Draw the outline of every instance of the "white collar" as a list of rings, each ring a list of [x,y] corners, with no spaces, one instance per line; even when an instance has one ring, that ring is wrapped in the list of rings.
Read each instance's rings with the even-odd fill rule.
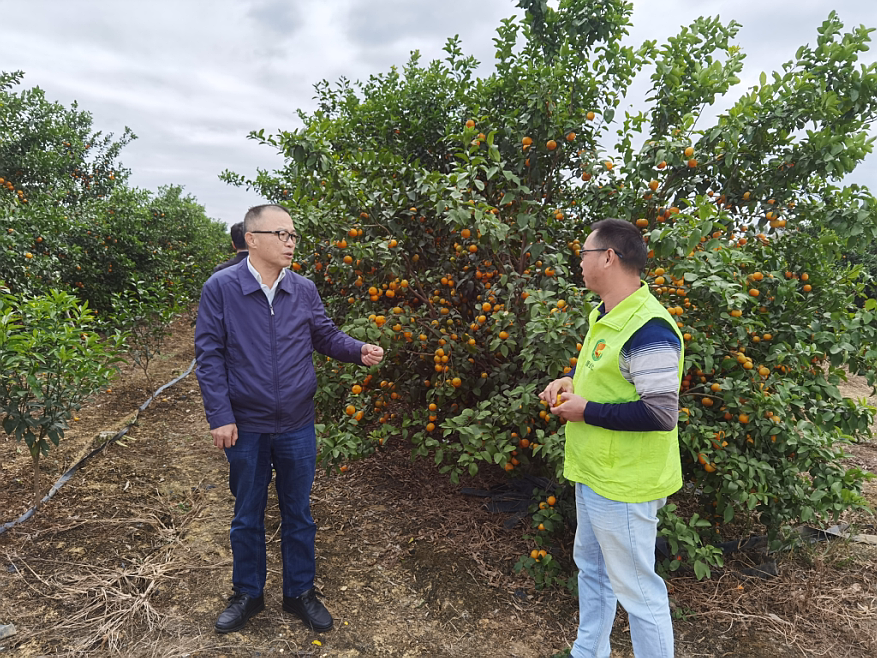
[[[260,274],[250,262],[250,257],[248,256],[246,260],[247,266],[249,270],[262,287],[270,290],[274,290],[282,279],[287,275],[287,268],[282,268],[273,286],[270,288],[264,283]]]

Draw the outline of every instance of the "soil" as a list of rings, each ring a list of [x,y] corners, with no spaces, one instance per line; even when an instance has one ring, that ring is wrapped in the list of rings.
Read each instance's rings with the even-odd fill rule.
[[[529,577],[513,572],[517,557],[530,550],[524,526],[504,528],[508,515],[489,513],[482,498],[461,493],[461,487],[484,489],[507,481],[503,473],[481,475],[458,486],[439,473],[430,460],[411,460],[406,446],[394,443],[342,473],[318,472],[311,500],[317,533],[317,587],[335,619],[334,631],[318,635],[281,609],[278,509],[271,499],[266,518],[269,542],[266,608],[239,633],[216,635],[212,627],[230,592],[231,560],[228,533],[234,503],[227,486],[227,462],[210,440],[194,372],[161,392],[122,439],[109,443],[82,466],[64,486],[29,519],[0,534],[0,627],[15,625],[16,634],[0,639],[0,656],[330,656],[342,658],[499,657],[546,658],[569,647],[575,635],[578,611],[575,599],[562,587],[538,591]],[[779,575],[767,579],[741,576],[738,567],[755,565],[760,556],[740,556],[726,571],[700,583],[688,574],[670,578],[678,656],[869,656],[877,654],[877,547],[835,539],[779,559]],[[152,391],[141,371],[125,366],[111,389],[83,408],[61,445],[42,460],[44,490],[78,460],[123,427]],[[7,437],[0,437],[0,524],[15,519],[31,505],[31,459],[24,448]],[[192,327],[181,319],[160,358],[150,366],[150,381],[164,384],[182,375],[193,361]],[[851,446],[849,463],[877,473],[877,446],[872,442]],[[632,656],[626,617],[619,611],[612,637],[613,657]],[[568,566],[569,532],[551,553]],[[859,380],[845,389],[852,397],[867,397],[872,391]],[[863,533],[876,534],[871,516],[854,517]],[[877,488],[872,481],[865,493],[877,504]]]

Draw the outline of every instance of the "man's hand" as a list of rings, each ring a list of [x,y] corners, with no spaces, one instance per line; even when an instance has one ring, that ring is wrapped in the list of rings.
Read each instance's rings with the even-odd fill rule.
[[[238,437],[238,432],[236,424],[232,423],[209,430],[213,438],[215,447],[220,448],[229,448],[235,445]]]
[[[587,402],[583,397],[574,394],[570,392],[563,392],[558,395],[556,400],[550,404],[550,409],[551,413],[558,416],[565,421],[576,422],[584,422],[584,414]]]
[[[370,366],[376,365],[382,361],[384,353],[384,349],[379,346],[368,344],[363,344],[361,351],[361,356],[363,365]]]
[[[573,380],[569,377],[562,377],[553,381],[539,394],[539,398],[553,406],[557,404],[557,398],[561,393],[566,392],[573,393]]]

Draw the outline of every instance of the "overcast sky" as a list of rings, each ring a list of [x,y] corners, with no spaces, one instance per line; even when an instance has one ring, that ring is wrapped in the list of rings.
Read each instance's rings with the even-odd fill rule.
[[[68,104],[74,100],[93,114],[96,129],[119,134],[128,125],[139,138],[122,151],[121,162],[133,170],[133,184],[154,190],[161,184],[180,184],[203,204],[210,216],[232,224],[262,198],[220,182],[217,175],[226,168],[251,177],[258,167],[273,168],[281,163],[270,147],[245,139],[250,129],[291,130],[300,126],[296,109],[313,110],[313,84],[323,79],[363,80],[406,62],[412,49],[420,50],[425,61],[443,57],[442,47],[448,37],[459,33],[465,54],[477,57],[486,73],[492,69],[494,32],[501,19],[518,13],[515,0],[149,0],[0,0],[0,71],[24,70],[24,87],[43,87],[49,99]],[[802,43],[815,43],[816,30],[834,7],[847,29],[861,24],[877,28],[877,0],[635,0],[630,43],[656,38],[660,42],[700,15],[717,16],[743,24],[737,41],[747,55],[742,81],[734,95],[755,83],[761,71],[772,71],[791,58]],[[852,178],[877,190],[877,156],[871,156]],[[875,50],[867,53],[863,61],[874,62]]]

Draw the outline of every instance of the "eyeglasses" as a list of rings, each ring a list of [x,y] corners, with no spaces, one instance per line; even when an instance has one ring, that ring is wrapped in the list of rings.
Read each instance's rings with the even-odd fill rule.
[[[611,248],[592,248],[594,249],[580,249],[580,253],[583,254],[587,252],[600,252],[607,251],[610,249],[612,249],[615,254],[620,258],[623,258],[623,254]]]
[[[294,246],[298,241],[300,236],[296,232],[292,232],[284,230],[276,230],[272,231],[264,230],[254,230],[249,233],[266,234],[275,234],[279,238],[281,242],[286,243],[291,238]]]

